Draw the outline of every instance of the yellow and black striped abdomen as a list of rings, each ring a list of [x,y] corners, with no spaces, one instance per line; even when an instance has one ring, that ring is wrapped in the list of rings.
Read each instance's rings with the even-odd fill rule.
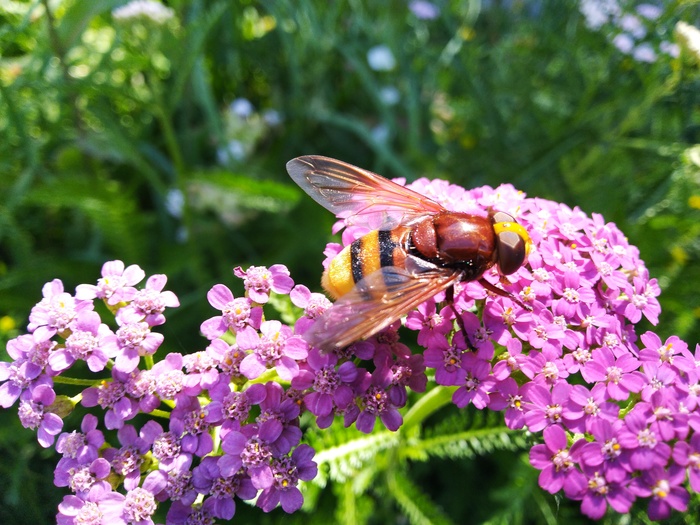
[[[381,268],[395,266],[403,268],[406,256],[405,252],[402,247],[402,239],[409,230],[405,228],[399,228],[385,231],[375,230],[360,238],[344,248],[330,263],[322,277],[322,286],[335,300],[350,291],[360,280]]]

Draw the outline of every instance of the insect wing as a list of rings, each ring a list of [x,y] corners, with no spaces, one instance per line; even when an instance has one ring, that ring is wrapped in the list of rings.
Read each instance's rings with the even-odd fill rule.
[[[357,283],[353,289],[335,302],[304,334],[304,339],[312,345],[327,351],[345,347],[358,340],[368,337],[385,328],[409,311],[459,280],[460,272],[455,270],[440,268],[416,276],[403,269],[395,267],[385,267],[374,272]]]
[[[366,225],[372,229],[388,229],[422,215],[438,213],[445,210],[441,205],[431,199],[371,172],[331,158],[320,156],[302,156],[287,162],[287,171],[293,180],[317,202],[340,218],[346,219],[348,223]]]

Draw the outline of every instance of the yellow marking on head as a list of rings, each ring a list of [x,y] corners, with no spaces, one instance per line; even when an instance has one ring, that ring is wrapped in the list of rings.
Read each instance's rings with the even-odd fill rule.
[[[526,245],[526,254],[530,253],[532,245],[531,239],[527,231],[523,226],[516,222],[504,221],[506,222],[498,222],[494,223],[493,228],[496,235],[498,235],[503,232],[511,231],[517,234],[525,241]]]

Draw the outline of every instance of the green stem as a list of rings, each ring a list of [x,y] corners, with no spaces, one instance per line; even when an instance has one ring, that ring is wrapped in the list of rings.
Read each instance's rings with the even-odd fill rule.
[[[162,95],[161,84],[158,79],[154,79],[151,83],[153,97],[155,104],[154,111],[164,134],[167,150],[173,162],[177,181],[178,183],[185,172],[185,164],[172,122],[164,100]]]
[[[277,382],[281,384],[286,384],[287,382],[282,381],[279,377],[275,368],[268,370],[262,374],[257,378],[248,382],[249,384],[262,383],[266,383],[272,381]]]
[[[85,379],[75,378],[63,376],[57,376],[52,378],[54,383],[81,386],[86,386],[90,387],[97,386],[104,380],[100,379],[95,380],[93,379]]]
[[[404,421],[402,427],[402,431],[406,432],[412,427],[420,424],[428,417],[444,406],[451,402],[453,393],[458,387],[451,387],[437,386],[421,397],[411,408],[404,417]]]
[[[170,419],[170,413],[159,409],[155,409],[148,414],[153,416],[162,418],[166,419]]]

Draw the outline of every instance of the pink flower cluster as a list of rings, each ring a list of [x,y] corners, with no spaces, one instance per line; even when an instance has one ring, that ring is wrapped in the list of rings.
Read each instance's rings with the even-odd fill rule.
[[[237,499],[252,500],[266,513],[279,505],[287,512],[297,511],[304,501],[298,483],[316,477],[313,449],[301,441],[300,414],[310,412],[319,428],[328,428],[335,419],[370,434],[378,421],[392,431],[400,428],[409,392],[425,392],[430,374],[438,385],[454,388],[454,405],[503,411],[507,426],[543,434],[543,443],[534,446],[529,454],[544,489],[581,502],[581,512],[598,520],[609,508],[626,513],[636,499],[647,499],[649,517],[659,520],[688,507],[689,489],[700,491],[700,414],[698,407],[700,355],[675,336],[663,341],[653,331],[638,335],[634,325],[644,317],[656,325],[659,316],[658,285],[649,275],[637,252],[615,225],[554,202],[527,198],[508,185],[468,191],[443,181],[420,180],[410,186],[452,210],[485,214],[491,209],[510,213],[529,231],[534,245],[527,264],[506,279],[491,271],[484,278],[516,295],[528,310],[506,297],[492,295],[476,282],[459,284],[454,298],[463,333],[441,294],[407,315],[405,327],[415,332],[420,352],[400,342],[399,324],[332,354],[310,347],[302,336],[331,305],[326,297],[294,282],[284,265],[233,270],[246,292],[239,298],[224,283],[213,286],[206,297],[218,313],[199,327],[209,343],[203,351],[154,357],[165,339],[153,328],[165,323],[164,309],[179,306],[175,294],[165,290],[166,276],[152,275],[141,290],[136,288],[146,275],[140,268],[113,261],[105,264],[98,285],[79,285],[74,296],[66,293],[58,279],[45,285],[42,299],[31,312],[27,333],[7,343],[12,362],[0,364],[0,406],[7,408],[18,402],[22,425],[37,430],[39,443],[60,453],[54,483],[71,491],[59,507],[58,523],[152,523],[156,507],[168,501],[167,523],[180,524],[232,518]],[[271,293],[284,296],[303,313],[291,326],[269,317]],[[78,401],[91,410],[78,429],[63,433],[63,422]],[[115,316],[116,332],[103,323],[93,304],[99,298]],[[65,374],[78,365],[98,375],[94,380],[77,380]],[[342,232],[345,245],[367,231],[353,225]],[[131,424],[138,414],[150,414],[150,420],[139,428]],[[102,429],[116,431],[118,442],[107,443]],[[76,397],[56,396],[58,385]],[[325,252],[331,257],[341,247],[330,244]]]

